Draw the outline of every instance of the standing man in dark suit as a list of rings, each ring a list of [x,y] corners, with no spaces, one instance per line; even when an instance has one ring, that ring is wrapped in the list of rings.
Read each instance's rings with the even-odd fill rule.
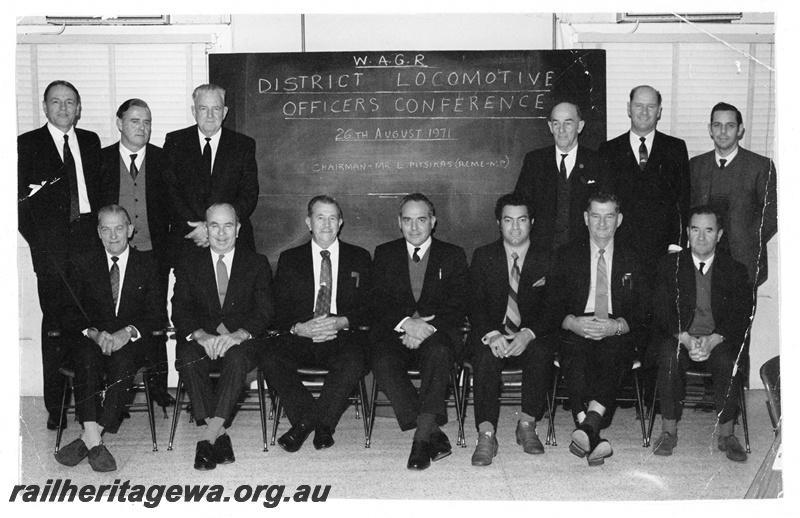
[[[375,250],[371,296],[374,321],[370,336],[373,374],[393,406],[401,431],[416,428],[407,467],[416,470],[426,469],[432,462],[451,454],[451,444],[439,427],[447,422],[446,392],[454,360],[454,348],[461,338],[459,329],[463,323],[468,292],[468,269],[463,248],[435,239],[431,235],[436,223],[435,209],[431,201],[420,192],[405,196],[402,200],[398,222],[403,238],[379,245]],[[408,369],[419,369],[421,381],[418,394],[407,373]]]
[[[476,249],[470,267],[471,294],[469,316],[471,327],[467,345],[470,349],[473,374],[475,419],[478,432],[478,438],[471,465],[481,466],[490,465],[498,449],[496,433],[500,409],[501,372],[505,367],[522,367],[522,407],[516,429],[516,441],[528,454],[544,454],[544,448],[538,437],[536,424],[543,418],[547,404],[547,390],[551,376],[554,349],[545,335],[547,331],[543,316],[544,304],[545,277],[548,271],[548,253],[535,248],[530,239],[531,225],[529,200],[521,194],[516,192],[499,198],[496,204],[495,215],[501,234],[501,239]]]
[[[273,321],[272,278],[270,266],[266,257],[236,245],[240,225],[233,205],[223,203],[210,206],[206,212],[210,249],[198,249],[186,254],[176,270],[176,281],[172,303],[177,342],[176,353],[176,366],[186,385],[198,426],[204,426],[203,437],[197,444],[194,466],[196,470],[212,470],[219,464],[227,464],[236,461],[228,432],[234,415],[238,398],[245,385],[247,374],[257,366],[261,352],[266,345],[259,337]],[[221,372],[215,390],[209,375],[212,365]]]
[[[655,327],[659,340],[659,362],[658,383],[660,394],[662,418],[662,434],[654,444],[654,454],[662,456],[670,456],[678,441],[677,424],[682,412],[682,401],[685,396],[686,372],[690,366],[705,362],[713,380],[715,409],[717,414],[718,447],[731,461],[744,462],[748,456],[734,434],[734,420],[738,412],[738,396],[742,381],[740,352],[749,324],[752,307],[752,291],[745,267],[726,254],[716,253],[718,243],[723,237],[722,221],[710,206],[701,206],[692,209],[688,230],[690,248],[677,255],[663,258],[659,266],[656,289],[653,302]]]
[[[120,135],[120,141],[101,150],[101,167],[102,175],[100,193],[103,205],[120,204],[133,219],[134,233],[129,243],[132,248],[152,256],[156,267],[154,272],[160,291],[160,298],[166,311],[170,264],[167,257],[169,224],[167,187],[162,175],[163,167],[161,148],[149,143],[152,120],[150,109],[144,100],[133,98],[122,103],[116,113],[116,122]],[[151,371],[149,380],[151,393],[155,401],[164,408],[174,404],[174,400],[167,391],[167,364],[166,335],[148,349]],[[167,327],[166,318],[161,326]]]
[[[726,228],[718,247],[720,251],[729,252],[734,259],[747,267],[750,283],[758,287],[768,278],[767,243],[777,232],[777,202],[775,165],[770,159],[740,147],[739,142],[745,131],[741,112],[735,107],[726,103],[719,103],[712,108],[709,133],[714,143],[714,150],[690,159],[692,194],[692,205],[711,205],[725,222]]]
[[[616,196],[599,193],[590,197],[584,218],[590,234],[587,239],[573,242],[561,249],[548,282],[548,310],[552,312],[551,322],[561,325],[560,355],[573,415],[579,426],[572,434],[571,452],[581,458],[586,457],[590,466],[601,465],[613,452],[610,443],[599,435],[602,416],[614,404],[623,374],[630,369],[635,353],[635,347],[648,313],[649,294],[640,264],[634,252],[623,243],[615,241],[615,234],[623,219]]]
[[[338,235],[343,222],[341,208],[332,197],[322,195],[311,198],[305,223],[311,233],[311,240],[303,245],[281,252],[275,277],[276,318],[278,329],[291,332],[280,336],[268,349],[262,364],[267,379],[280,397],[292,424],[292,428],[277,441],[285,451],[297,452],[311,432],[315,430],[314,445],[317,450],[331,447],[334,443],[333,434],[350,396],[365,372],[364,339],[357,327],[368,324],[368,289],[371,258],[368,251],[339,240]],[[296,370],[301,367],[323,368],[329,370],[318,400],[305,388]]]
[[[84,428],[81,437],[60,449],[55,458],[62,465],[75,466],[87,457],[94,471],[106,472],[116,470],[116,461],[103,443],[102,434],[104,429],[116,426],[125,404],[136,372],[145,364],[147,349],[151,346],[152,332],[163,326],[166,311],[159,298],[159,289],[154,275],[155,267],[150,257],[127,245],[135,229],[125,209],[118,205],[110,205],[98,210],[98,232],[105,250],[92,251],[77,259],[70,278],[78,303],[70,315],[71,323],[64,333],[64,339],[72,340],[75,365],[74,383],[76,410]]]
[[[192,247],[208,247],[208,237],[203,220],[205,211],[213,203],[229,203],[235,208],[242,228],[238,245],[255,252],[253,229],[249,218],[257,205],[259,189],[255,153],[255,141],[251,138],[221,126],[229,110],[225,105],[225,90],[217,85],[205,84],[196,88],[192,94],[193,104],[191,110],[197,124],[193,126],[167,134],[164,149],[166,167],[164,173],[167,181],[172,214],[171,225],[172,243],[177,260]]]
[[[66,427],[66,418],[58,415],[61,402],[62,378],[58,371],[65,357],[65,346],[55,337],[49,337],[48,332],[63,329],[66,323],[62,318],[75,303],[65,279],[69,262],[81,253],[100,246],[96,231],[96,218],[91,210],[98,208],[98,192],[100,140],[95,133],[73,127],[81,115],[81,100],[77,89],[67,81],[57,80],[49,84],[45,90],[42,106],[48,123],[40,128],[18,136],[18,229],[30,246],[33,266],[36,275],[40,306],[42,311],[42,329],[41,338],[43,369],[44,401],[49,414],[47,428],[53,430],[59,426]]]
[[[631,89],[627,110],[631,123],[630,131],[602,144],[599,149],[602,166],[602,187],[604,192],[616,193],[629,224],[620,228],[617,239],[638,251],[647,276],[652,277],[660,257],[685,245],[684,231],[689,210],[690,186],[688,152],[684,141],[657,131],[656,127],[662,113],[661,94],[652,87],[643,85]]]
[[[552,108],[548,125],[549,129],[554,138],[555,145],[528,152],[514,190],[529,198],[533,225],[531,240],[537,248],[549,254],[551,264],[559,247],[576,238],[584,238],[586,231],[583,215],[586,199],[599,185],[598,157],[594,150],[579,145],[578,138],[584,126],[579,107],[574,103],[562,102]]]

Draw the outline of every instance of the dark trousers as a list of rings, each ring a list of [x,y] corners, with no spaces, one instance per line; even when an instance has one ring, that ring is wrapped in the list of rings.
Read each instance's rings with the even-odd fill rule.
[[[169,368],[167,350],[167,338],[166,333],[162,336],[153,337],[152,344],[148,349],[147,354],[148,375],[147,379],[153,399],[157,402],[162,402],[167,395]],[[160,258],[152,252],[144,252],[150,254],[156,264],[158,280],[159,299],[164,305],[164,315],[166,316],[170,267],[164,257]],[[168,322],[164,320],[164,329],[168,327]]]
[[[349,398],[359,381],[365,374],[365,361],[362,340],[349,331],[340,331],[336,339],[320,343],[314,343],[311,339],[290,335],[285,335],[274,341],[267,348],[261,365],[268,381],[280,397],[290,422],[294,425],[302,422],[312,427],[323,426],[333,433],[348,404]],[[324,384],[317,400],[303,384],[302,379],[297,370],[304,367],[325,369],[329,371],[325,378]]]
[[[624,373],[630,370],[635,353],[634,343],[630,333],[618,336],[610,336],[598,341],[584,338],[566,330],[562,330],[560,348],[561,366],[563,370],[573,415],[577,416],[581,411],[586,411],[590,402],[595,401],[608,409],[614,405]]]
[[[401,430],[405,431],[416,427],[417,416],[422,413],[437,415],[437,424],[444,425],[447,421],[446,393],[453,365],[453,344],[445,333],[438,331],[422,342],[418,349],[409,349],[403,345],[399,337],[390,336],[374,343],[372,354],[372,370],[377,382],[392,404]],[[420,387],[418,393],[406,371],[420,370]]]
[[[179,343],[176,348],[176,368],[179,372],[190,398],[194,417],[199,422],[215,416],[225,419],[224,427],[229,427],[234,416],[237,402],[245,386],[248,373],[257,367],[262,349],[266,344],[260,339],[251,339],[230,348],[221,359],[211,360],[201,345],[193,341]],[[215,389],[209,375],[212,370],[221,372]]]
[[[705,370],[711,373],[714,387],[714,401],[719,423],[723,424],[735,418],[739,409],[739,396],[742,380],[742,371],[738,370],[736,376],[732,376],[740,346],[729,341],[722,342],[712,350],[708,359],[703,362],[695,362],[691,360],[685,347],[672,337],[662,340],[660,346],[658,379],[662,417],[666,419],[680,419],[682,412],[682,401],[685,397],[686,373],[689,368]]]
[[[115,428],[125,405],[130,401],[130,394],[134,378],[138,370],[145,365],[145,353],[150,344],[145,336],[134,342],[130,341],[120,349],[107,356],[103,354],[101,348],[91,339],[83,338],[76,341],[74,347],[75,372],[74,385],[76,408],[80,422],[95,422],[106,428]]]
[[[497,430],[500,408],[500,398],[502,385],[502,370],[509,368],[522,368],[521,405],[522,412],[532,416],[538,421],[543,418],[547,405],[547,390],[552,378],[554,350],[553,341],[547,337],[533,340],[519,356],[506,358],[495,357],[488,345],[482,343],[479,337],[471,338],[471,362],[473,369],[473,390],[476,428],[481,422],[489,421]]]

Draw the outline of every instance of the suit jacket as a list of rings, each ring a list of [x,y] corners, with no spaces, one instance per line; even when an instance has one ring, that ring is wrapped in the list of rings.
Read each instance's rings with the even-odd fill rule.
[[[318,288],[314,282],[314,274],[311,241],[302,245],[286,250],[280,254],[275,278],[276,316],[276,329],[289,330],[295,323],[307,321],[313,317]],[[336,303],[338,316],[347,316],[352,330],[369,323],[368,301],[371,260],[370,254],[364,249],[339,240],[339,253]]]
[[[414,301],[408,265],[408,256],[405,239],[401,238],[379,245],[375,251],[372,268],[371,304],[374,316],[371,337],[373,341],[399,335],[394,330],[395,326],[406,317],[411,317],[417,311],[421,317],[436,315],[430,324],[448,335],[455,345],[462,341],[460,329],[465,317],[467,298],[469,292],[467,284],[469,275],[465,252],[461,247],[432,238],[422,292],[418,301]]]
[[[651,151],[644,171],[640,170],[638,154],[634,155],[630,145],[629,132],[602,144],[599,149],[602,166],[602,190],[618,195],[625,220],[614,237],[617,242],[623,242],[636,249],[645,265],[654,269],[659,256],[667,255],[669,244],[684,246],[686,241],[685,231],[690,205],[690,180],[687,148],[684,141],[656,131]]]
[[[514,191],[527,195],[532,204],[533,226],[530,240],[538,246],[548,250],[552,248],[555,221],[557,216],[557,195],[561,173],[555,160],[556,150],[555,145],[531,151],[526,156]],[[597,154],[594,150],[578,145],[576,161],[568,179],[570,187],[569,218],[570,239],[583,238],[587,232],[583,215],[587,199],[599,186],[600,179]]]
[[[224,305],[220,306],[216,281],[216,272],[209,248],[199,248],[187,254],[180,262],[176,272],[176,280],[172,302],[172,320],[175,325],[178,343],[183,343],[188,335],[201,328],[210,334],[218,334],[216,330],[221,322],[231,333],[243,328],[254,337],[261,335],[273,321],[274,315],[271,268],[265,256],[237,246],[229,275],[229,282]]]
[[[60,263],[65,262],[74,244],[70,242],[70,193],[69,180],[63,168],[63,161],[46,125],[38,129],[19,135],[17,144],[18,162],[18,229],[30,246],[34,269],[38,275],[55,273],[51,255]],[[99,208],[99,163],[100,139],[95,133],[75,128],[89,201],[93,211]],[[29,185],[45,185],[31,197]]]
[[[776,173],[774,163],[768,158],[739,147],[738,153],[726,169],[735,168],[736,174],[731,174],[727,180],[728,184],[723,190],[712,185],[712,173],[719,170],[716,164],[714,150],[690,159],[691,183],[692,187],[691,206],[712,204],[712,197],[719,190],[730,193],[728,209],[723,211],[724,234],[718,247],[719,251],[729,251],[733,258],[747,267],[751,283],[762,284],[768,276],[766,243],[777,233],[777,210]]]
[[[230,203],[235,207],[242,226],[236,243],[240,246],[255,251],[253,229],[249,218],[254,211],[258,200],[259,187],[255,154],[255,141],[250,137],[222,127],[219,144],[213,164],[213,170],[210,177],[202,173],[203,169],[202,149],[199,144],[197,125],[166,134],[164,146],[165,167],[164,173],[169,193],[173,242],[177,251],[185,247],[184,242],[194,248],[194,244],[183,238],[193,229],[187,225],[187,221],[204,221],[206,208],[215,203]]]
[[[505,334],[504,324],[509,292],[509,274],[506,251],[502,239],[475,249],[470,266],[470,285],[472,292],[470,297],[469,318],[473,338],[479,340],[492,330]],[[521,268],[521,275],[517,295],[517,303],[521,318],[520,328],[530,328],[538,338],[548,333],[547,323],[543,320],[545,303],[545,277],[548,272],[548,253],[535,249],[531,243]]]
[[[554,330],[560,329],[564,318],[571,314],[577,316],[583,315],[591,288],[591,271],[590,240],[586,239],[572,242],[559,250],[557,258],[547,283],[549,322]],[[649,283],[645,282],[643,269],[636,253],[630,248],[615,239],[611,274],[611,301],[614,318],[624,318],[632,331],[638,331],[649,321],[650,305],[650,296]]]
[[[125,274],[120,291],[119,313],[115,315],[115,307],[111,290],[110,272],[105,251],[101,249],[89,252],[79,257],[70,272],[70,284],[75,290],[76,297],[85,313],[85,317],[77,307],[71,305],[68,332],[75,337],[79,336],[83,330],[89,327],[113,333],[129,325],[135,326],[143,340],[149,339],[153,331],[163,329],[167,321],[166,309],[160,297],[156,275],[156,267],[149,255],[130,248]]]
[[[672,254],[663,258],[659,264],[656,286],[653,297],[654,321],[654,329],[663,337],[673,336],[690,328],[693,320],[696,307],[696,288],[695,269],[690,250],[686,249],[679,254]],[[717,253],[711,267],[711,303],[715,326],[714,332],[724,336],[726,340],[741,343],[744,338],[753,306],[753,291],[748,279],[746,268],[726,255]]]
[[[148,143],[146,146],[145,161],[146,186],[145,199],[150,234],[154,253],[160,262],[165,261],[169,243],[169,215],[168,211],[169,203],[166,183],[163,176],[163,157],[161,148]],[[110,204],[119,204],[120,190],[120,163],[119,142],[102,149],[101,156],[100,207]]]

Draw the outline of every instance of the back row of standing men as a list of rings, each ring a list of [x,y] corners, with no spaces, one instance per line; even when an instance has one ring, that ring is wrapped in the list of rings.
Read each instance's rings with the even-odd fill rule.
[[[66,266],[96,241],[93,208],[119,203],[131,216],[131,248],[151,252],[157,264],[159,300],[165,301],[167,276],[172,262],[167,251],[190,262],[197,259],[191,249],[209,246],[209,229],[228,230],[211,241],[215,270],[209,272],[217,306],[204,322],[195,307],[189,327],[180,325],[180,296],[200,304],[210,289],[200,280],[194,297],[185,297],[199,268],[179,266],[173,312],[180,343],[195,344],[195,353],[213,359],[234,344],[248,343],[268,326],[272,308],[251,302],[264,298],[263,291],[238,305],[260,313],[261,321],[246,327],[224,322],[232,312],[225,293],[243,288],[230,262],[225,268],[224,290],[218,256],[238,240],[241,250],[255,248],[250,220],[258,195],[254,140],[221,127],[226,111],[223,89],[205,84],[194,91],[192,112],[198,124],[167,135],[164,152],[149,143],[151,115],[144,101],[127,100],[117,112],[121,141],[100,151],[97,135],[74,128],[81,102],[74,86],[58,80],[46,88],[43,106],[49,124],[18,137],[20,230],[31,246],[43,313],[42,340],[48,427],[66,426],[65,418],[58,415],[60,380],[57,374],[64,351],[63,342],[48,337],[48,331],[65,328],[62,309],[70,304]],[[617,230],[620,204],[629,224],[620,226],[620,241],[635,249],[643,260],[644,284],[650,286],[660,256],[686,242],[690,205],[711,203],[727,225],[721,245],[746,265],[752,281],[766,278],[766,242],[776,231],[775,174],[772,162],[737,146],[744,130],[739,112],[729,104],[715,107],[709,129],[716,151],[692,159],[691,175],[685,143],[654,130],[661,113],[660,93],[649,87],[634,88],[628,108],[632,131],[602,145],[599,155],[577,144],[582,124],[578,107],[565,102],[554,107],[549,123],[556,145],[527,155],[516,189],[530,198],[526,216],[533,224],[532,241],[538,253],[544,251],[541,273],[551,272],[558,246],[586,239],[586,225],[592,230],[585,201],[598,185],[618,194],[618,199],[594,200],[606,210],[610,203]],[[355,324],[343,315],[363,317],[363,303],[349,312],[337,307],[337,287],[353,284],[357,292],[373,280],[375,316],[371,338],[374,373],[393,403],[402,428],[417,428],[408,467],[420,468],[450,453],[449,443],[438,427],[445,412],[442,398],[424,396],[444,392],[443,377],[431,371],[418,400],[401,371],[408,353],[442,355],[449,342],[456,343],[465,295],[466,265],[463,250],[431,238],[436,213],[426,197],[404,200],[398,222],[405,238],[377,248],[374,263],[346,269],[326,266],[326,258],[297,249],[281,254],[275,285],[278,312],[301,312],[281,315],[274,322],[292,331],[281,340],[285,356],[328,364],[332,348],[303,348],[315,342],[337,342],[337,332]],[[281,438],[281,447],[294,452],[315,429],[315,447],[330,447],[340,408],[318,405],[295,389],[296,379],[281,380],[291,370],[273,354],[270,381],[286,399],[292,429]],[[226,410],[215,416],[216,399],[199,376],[190,396],[200,413],[207,400],[206,445],[198,444],[196,467],[206,468],[233,460]],[[337,244],[342,215],[338,205],[325,198],[309,204],[308,224],[313,244]],[[584,453],[595,465],[611,452],[599,442],[599,426],[574,435],[575,454]],[[534,422],[542,417],[530,416],[519,425],[516,435],[528,453],[538,451]],[[313,277],[302,287],[281,281],[282,274],[313,258]],[[477,336],[497,358],[501,344],[519,355],[519,341],[496,340],[503,330]],[[593,407],[574,404],[577,422],[594,424]],[[166,361],[163,343],[147,350],[153,365]],[[248,270],[271,279],[269,264],[261,257]],[[328,306],[324,314],[303,321],[307,304]],[[326,391],[333,402],[350,387],[346,380]],[[594,308],[577,310],[565,328],[599,319],[577,320]],[[170,403],[164,376],[156,383],[163,407]],[[609,256],[609,307],[617,271]],[[514,270],[509,252],[506,291],[514,287]],[[614,322],[614,335],[628,333],[631,322]],[[382,286],[406,286],[409,292],[381,294]],[[626,270],[621,283],[630,291],[633,273]],[[122,342],[139,332],[124,325]],[[333,294],[316,294],[319,285],[333,286]],[[356,363],[349,362],[349,378],[358,379]],[[590,287],[595,293],[596,270],[593,258]],[[248,278],[247,294],[261,284]],[[446,357],[421,364],[448,365]],[[87,438],[94,449],[100,444],[99,436]],[[314,231],[318,215],[329,220]],[[319,215],[317,210],[327,207],[336,214]],[[503,232],[503,210],[495,214]],[[368,263],[369,253],[354,252]],[[95,341],[105,353],[103,336]],[[122,310],[116,297],[115,319]],[[430,345],[444,340],[444,349]]]

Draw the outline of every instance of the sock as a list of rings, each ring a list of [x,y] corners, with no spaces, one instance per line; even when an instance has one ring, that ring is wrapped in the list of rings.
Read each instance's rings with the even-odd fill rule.
[[[102,440],[101,435],[102,428],[95,422],[84,422],[84,431],[82,437],[81,437],[88,449],[90,449],[101,444],[102,444]]]
[[[581,424],[584,422],[586,416],[585,412],[581,411],[576,416],[578,423]]]
[[[214,417],[206,420],[206,425],[205,430],[203,434],[203,438],[208,441],[213,445],[217,437],[225,432],[223,425],[225,421],[223,418],[218,417]]]
[[[677,435],[677,419],[666,419],[662,418],[662,432],[668,432],[673,435]]]
[[[535,425],[537,421],[534,417],[528,414],[523,412],[519,412],[519,422],[524,423],[535,426]]]
[[[417,417],[417,427],[413,438],[417,440],[427,441],[434,432],[439,429],[436,423],[436,418],[435,414],[423,413]]]
[[[588,411],[584,420],[582,424],[584,424],[590,427],[594,435],[600,434],[599,433],[602,416],[598,413],[594,411]]]
[[[733,435],[734,421],[732,418],[731,420],[725,423],[718,423],[719,431],[719,437],[727,437]]]
[[[478,430],[479,434],[482,434],[488,432],[494,433],[495,432],[495,428],[494,427],[491,423],[487,421],[482,421],[478,426]]]

